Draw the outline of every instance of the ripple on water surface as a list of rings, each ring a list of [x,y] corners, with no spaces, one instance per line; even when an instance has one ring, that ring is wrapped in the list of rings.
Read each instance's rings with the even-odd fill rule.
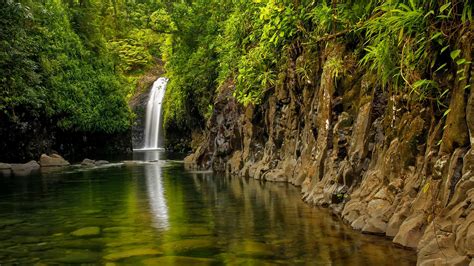
[[[324,209],[312,208],[302,202],[297,188],[284,184],[262,182],[214,175],[208,172],[187,172],[179,161],[167,160],[167,154],[160,151],[147,151],[136,154],[134,159],[153,162],[110,167],[62,172],[42,173],[35,176],[0,178],[0,264],[60,264],[83,263],[87,264],[182,265],[220,265],[224,264],[251,265],[274,264],[347,265],[413,265],[417,261],[414,252],[397,248],[382,237],[363,235],[350,229]]]

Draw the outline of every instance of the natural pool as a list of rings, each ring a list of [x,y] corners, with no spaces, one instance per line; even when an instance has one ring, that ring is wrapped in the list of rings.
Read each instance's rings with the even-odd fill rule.
[[[287,184],[271,183],[215,175],[207,172],[186,172],[181,162],[166,159],[168,154],[150,151],[134,154],[137,159],[157,162],[125,166],[115,166],[85,170],[80,168],[59,172],[43,173],[26,177],[0,177],[0,264],[69,264],[74,263],[120,265],[270,265],[274,264],[337,265],[412,265],[416,263],[415,252],[394,247],[391,242],[381,237],[363,235],[351,229],[329,213],[326,209],[312,208],[301,201],[298,189]]]

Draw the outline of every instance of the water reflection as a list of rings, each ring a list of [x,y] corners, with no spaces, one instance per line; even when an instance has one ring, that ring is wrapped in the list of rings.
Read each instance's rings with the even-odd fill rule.
[[[27,178],[0,178],[0,265],[68,264],[119,265],[275,265],[415,265],[415,253],[393,247],[391,243],[379,237],[365,236],[352,230],[324,209],[312,208],[301,201],[299,189],[285,184],[271,183],[222,176],[206,172],[188,172],[183,169],[183,165],[168,153],[149,151],[135,154],[134,160],[158,161],[142,164],[98,169]],[[88,230],[99,228],[99,234],[93,233],[86,238],[71,234],[79,230]]]
[[[153,164],[145,165],[145,172],[146,184],[149,200],[150,206],[150,210],[152,213],[153,222],[153,226],[160,229],[165,229],[169,227],[169,221],[168,208],[167,203],[165,197],[165,192],[163,184],[162,176],[162,172],[160,158],[160,153],[157,151],[149,151],[145,153],[145,157],[150,161],[157,161]]]
[[[413,254],[392,246],[390,242],[382,238],[374,236],[365,236],[351,229],[325,209],[312,208],[302,202],[297,188],[286,184],[278,183],[267,183],[254,180],[231,177],[217,177],[207,173],[200,174],[190,173],[192,185],[200,198],[187,203],[187,209],[197,208],[193,202],[202,202],[198,205],[205,205],[202,209],[211,211],[207,219],[212,222],[221,249],[220,259],[226,263],[244,263],[282,262],[295,264],[311,262],[315,265],[393,265],[387,258],[397,259],[398,265],[413,265]]]
[[[134,153],[134,160],[146,161],[151,162],[156,162],[160,160],[160,156],[163,155],[163,151],[157,150],[139,150]]]

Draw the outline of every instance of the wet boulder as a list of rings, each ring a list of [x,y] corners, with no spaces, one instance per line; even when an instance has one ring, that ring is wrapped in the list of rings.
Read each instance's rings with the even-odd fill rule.
[[[42,167],[53,167],[64,166],[68,166],[71,164],[67,161],[61,156],[57,154],[52,154],[51,156],[45,155],[47,154],[42,154],[40,158],[39,163],[41,166]]]
[[[14,175],[21,176],[23,176],[28,175],[35,171],[38,171],[40,168],[40,166],[36,161],[32,160],[27,163],[23,164],[11,164],[11,169]]]
[[[7,176],[7,177],[11,175],[11,165],[9,164],[4,163],[0,163],[0,176]]]
[[[95,166],[95,160],[90,160],[92,159],[85,158],[81,163],[82,166],[90,167]]]
[[[0,163],[0,170],[10,170],[12,166],[9,164],[4,163]]]

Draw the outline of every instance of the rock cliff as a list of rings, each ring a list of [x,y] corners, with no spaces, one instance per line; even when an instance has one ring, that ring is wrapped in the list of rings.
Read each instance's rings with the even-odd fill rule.
[[[383,89],[376,85],[376,77],[359,66],[353,53],[345,46],[335,42],[327,44],[324,50],[316,55],[307,51],[295,49],[284,75],[280,75],[276,86],[258,106],[241,106],[232,95],[234,87],[231,79],[221,87],[215,100],[214,112],[207,125],[203,143],[185,161],[188,167],[212,169],[234,175],[270,181],[289,182],[301,188],[302,199],[310,204],[327,206],[355,229],[367,233],[389,236],[397,245],[417,249],[419,265],[474,265],[474,106],[473,69],[465,69],[469,78],[446,85],[451,87],[448,113],[443,113],[433,101],[415,101],[405,94]],[[468,44],[463,50],[464,57],[472,61],[472,47]],[[303,64],[311,64],[309,74],[298,71]]]

